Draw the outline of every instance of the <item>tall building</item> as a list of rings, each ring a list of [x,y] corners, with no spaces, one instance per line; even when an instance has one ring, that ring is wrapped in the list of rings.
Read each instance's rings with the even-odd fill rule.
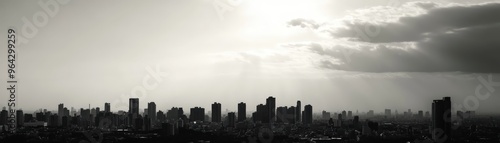
[[[390,118],[391,116],[391,109],[385,109],[385,114],[386,118]]]
[[[129,109],[128,113],[129,119],[129,124],[131,125],[135,124],[135,122],[137,118],[139,115],[139,98],[130,98],[129,101]]]
[[[331,114],[332,113],[323,110],[322,113],[322,119],[325,120],[329,120],[331,117],[330,118]]]
[[[175,107],[172,107],[171,109],[167,111],[166,116],[167,119],[171,121],[176,121],[180,118],[179,113],[179,108]]]
[[[301,100],[297,101],[296,105],[295,116],[295,121],[297,122],[301,122],[301,116],[302,118],[301,113],[301,101],[299,101]]]
[[[241,101],[238,105],[238,114],[237,112],[238,116],[238,122],[242,122],[246,120],[246,104],[242,102]]]
[[[444,142],[446,143],[451,142],[451,98],[449,97],[443,97],[443,99],[441,100],[434,100],[432,104],[432,139],[437,142]]]
[[[24,126],[24,115],[23,110],[17,110],[16,113],[17,118],[16,116],[16,118],[17,126],[19,127]]]
[[[303,123],[306,124],[312,124],[313,119],[312,118],[312,106],[309,104],[305,106],[304,109],[304,116]]]
[[[276,98],[275,98],[271,96],[266,99],[266,105],[268,108],[268,115],[269,113],[267,121],[270,121],[267,123],[274,123],[274,122],[276,119]]]
[[[234,112],[229,112],[228,115],[228,126],[231,127],[235,127],[236,116]]]
[[[424,114],[422,110],[419,110],[418,113],[418,118],[423,118],[424,116]]]
[[[205,121],[205,109],[200,107],[194,107],[196,108],[191,108],[190,111],[190,121]]]
[[[287,119],[289,124],[295,124],[296,122],[296,118],[295,120],[296,116],[296,107],[292,106],[290,106],[287,110]]]
[[[157,114],[156,108],[156,104],[153,102],[149,102],[148,105],[148,117],[150,121],[150,124],[154,126],[156,125],[157,121],[157,117],[156,114],[157,116],[156,112]]]
[[[348,111],[347,114],[347,119],[352,119],[352,111]]]
[[[267,114],[267,106],[262,104],[260,104],[256,106],[256,112],[254,117],[253,115],[253,118],[254,122],[258,122],[258,121],[262,122],[266,122],[264,121]]]
[[[342,111],[342,119],[347,119],[347,113],[344,109],[344,111]]]
[[[221,122],[221,104],[216,102],[215,101],[212,105],[212,122],[217,122],[217,123]]]
[[[343,125],[343,121],[342,114],[338,114],[337,117],[338,115],[337,120],[337,126],[342,126]]]
[[[277,107],[276,111],[277,115],[277,119],[276,122],[279,123],[288,123],[288,118],[287,120],[288,115],[287,113],[288,107],[286,106],[279,106],[281,107]]]
[[[157,117],[159,124],[163,123],[165,120],[165,115],[164,114],[160,109],[157,113]]]
[[[105,113],[110,113],[110,103],[105,103],[104,107],[105,105]]]
[[[57,126],[61,126],[62,124],[62,119],[64,112],[64,104],[62,103],[61,102],[58,106],[58,119]]]

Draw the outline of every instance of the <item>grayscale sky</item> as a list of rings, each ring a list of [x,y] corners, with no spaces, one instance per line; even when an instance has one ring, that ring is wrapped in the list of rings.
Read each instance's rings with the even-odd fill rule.
[[[128,99],[136,89],[145,89],[146,94],[133,93],[140,97],[140,108],[147,108],[147,102],[155,101],[158,110],[165,110],[177,105],[186,109],[196,106],[205,107],[208,111],[212,102],[221,102],[223,110],[235,111],[238,102],[246,102],[248,111],[254,110],[257,104],[264,103],[268,96],[276,97],[277,106],[295,106],[296,100],[301,100],[303,105],[312,104],[315,112],[325,110],[333,112],[348,110],[363,112],[372,109],[377,113],[387,108],[400,111],[409,109],[429,111],[432,100],[451,95],[455,109],[468,103],[469,110],[477,102],[477,112],[498,112],[500,83],[487,87],[481,80],[490,80],[500,82],[500,16],[500,1],[476,0],[439,0],[427,2],[403,0],[193,0],[143,0],[139,1],[125,0],[120,1],[74,0],[61,1],[51,0],[1,0],[0,5],[0,33],[6,37],[8,28],[16,28],[19,38],[17,66],[18,86],[17,107],[28,111],[44,108],[54,111],[59,103],[64,103],[66,107],[103,107],[105,102],[110,102],[113,111],[127,110]],[[2,87],[6,87],[7,73],[7,49],[6,38],[0,38],[1,51],[0,58]],[[144,88],[143,79],[148,77],[147,83],[152,84],[158,83],[147,70],[157,68],[166,73],[155,87]],[[0,106],[7,106],[8,95],[5,89],[0,92]]]

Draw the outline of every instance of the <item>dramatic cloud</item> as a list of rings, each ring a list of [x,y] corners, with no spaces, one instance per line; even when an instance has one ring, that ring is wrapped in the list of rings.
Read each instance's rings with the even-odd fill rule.
[[[342,62],[326,60],[319,62],[318,67],[339,70],[373,72],[440,72],[453,71],[476,72],[500,72],[500,37],[500,16],[496,15],[500,12],[500,3],[491,3],[471,5],[461,5],[457,4],[445,5],[418,2],[405,5],[407,9],[415,11],[407,14],[395,12],[393,8],[370,8],[364,12],[369,14],[374,12],[385,13],[393,13],[395,16],[384,15],[385,18],[370,21],[361,16],[356,16],[344,21],[344,27],[327,28],[323,25],[316,28],[328,33],[336,39],[346,39],[350,42],[357,43],[365,43],[365,45],[350,53],[348,59],[344,58],[346,54],[335,50],[346,46],[320,46],[312,44],[308,46],[311,51],[320,55],[332,57]],[[310,21],[298,20],[292,20],[289,25],[299,25],[303,27],[311,27]]]

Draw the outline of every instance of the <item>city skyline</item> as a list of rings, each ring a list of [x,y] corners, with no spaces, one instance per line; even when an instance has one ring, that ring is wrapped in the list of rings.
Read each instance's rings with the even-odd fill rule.
[[[444,96],[452,97],[453,103],[470,104],[476,102],[469,97],[481,94],[489,94],[488,98],[478,98],[477,112],[498,112],[495,108],[500,99],[498,89],[500,85],[497,50],[496,33],[488,33],[498,29],[499,18],[491,13],[497,13],[500,5],[498,0],[480,0],[474,1],[438,0],[427,2],[412,0],[376,0],[368,2],[361,0],[347,2],[319,0],[311,2],[278,0],[272,1],[260,0],[229,4],[231,11],[220,11],[217,6],[219,0],[143,2],[129,1],[119,3],[111,2],[49,1],[2,1],[0,10],[3,29],[13,28],[17,30],[19,40],[16,72],[18,89],[16,105],[28,112],[42,108],[52,109],[59,102],[78,108],[110,102],[113,110],[127,110],[127,98],[141,98],[141,106],[153,101],[162,109],[173,107],[190,107],[198,105],[210,110],[207,100],[224,104],[232,104],[244,101],[250,106],[258,105],[259,99],[271,96],[278,98],[275,106],[290,105],[298,100],[315,105],[314,112],[319,112],[324,109],[374,110],[395,109],[414,109],[431,110],[427,105],[427,101]],[[0,107],[7,106],[8,96],[6,92],[0,92]],[[6,70],[1,70],[0,75],[8,75]],[[228,110],[235,111],[237,107],[230,106]],[[4,53],[0,58],[8,59]],[[4,59],[0,64],[8,65]],[[7,45],[3,39],[0,44]]]

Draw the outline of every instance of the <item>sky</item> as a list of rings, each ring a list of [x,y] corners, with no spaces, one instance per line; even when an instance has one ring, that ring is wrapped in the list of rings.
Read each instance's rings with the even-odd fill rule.
[[[498,112],[500,81],[500,48],[500,0],[438,0],[432,1],[386,0],[188,0],[101,1],[57,0],[23,1],[7,0],[0,2],[0,33],[6,35],[9,28],[15,28],[18,36],[16,72],[18,83],[17,109],[32,111],[42,109],[56,110],[59,102],[70,108],[103,107],[105,102],[111,103],[111,111],[128,110],[128,98],[135,97],[140,98],[140,108],[146,108],[148,102],[155,102],[158,109],[164,111],[173,107],[182,107],[186,110],[196,106],[204,107],[208,112],[213,102],[221,102],[223,110],[236,111],[238,102],[247,102],[247,111],[254,111],[257,104],[265,104],[265,99],[270,96],[276,97],[276,106],[294,106],[297,100],[302,101],[302,105],[312,104],[314,112],[326,111],[335,112],[346,110],[365,112],[372,110],[379,113],[386,109],[404,111],[408,109],[430,111],[432,100],[451,96],[454,110],[473,110],[484,113]],[[0,57],[2,87],[7,87],[7,39],[0,41],[3,48]],[[0,94],[0,106],[7,106],[8,95],[5,89]]]

